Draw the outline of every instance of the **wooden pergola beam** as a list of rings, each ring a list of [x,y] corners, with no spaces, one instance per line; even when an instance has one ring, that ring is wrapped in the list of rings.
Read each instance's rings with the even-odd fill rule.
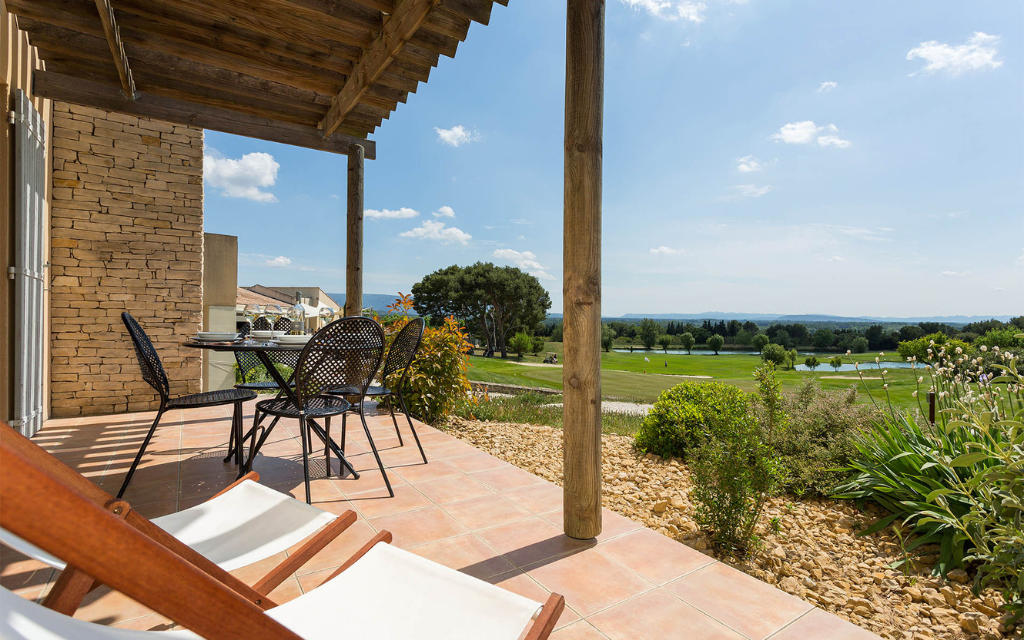
[[[347,317],[362,315],[363,265],[363,249],[364,233],[363,229],[364,211],[364,149],[358,145],[353,145],[349,148],[347,178],[347,232],[346,255],[346,282],[344,312]]]
[[[128,59],[124,49],[119,30],[110,0],[95,0],[95,2],[105,36],[113,58],[125,95],[130,100],[134,100],[136,95],[135,85]]]
[[[333,101],[320,126],[324,139],[329,138],[353,109],[369,88],[389,66],[404,46],[416,33],[425,20],[430,11],[439,4],[442,0],[398,0],[393,13],[385,22],[380,32],[363,54],[340,91]]]
[[[271,141],[346,155],[353,144],[363,146],[367,160],[376,158],[374,141],[339,134],[328,140],[323,138],[315,127],[273,120],[172,98],[137,92],[135,101],[126,99],[115,86],[45,71],[33,72],[33,92],[36,96],[117,112]]]
[[[564,168],[563,302],[564,350],[563,379],[564,408],[563,431],[563,508],[564,530],[567,536],[580,539],[594,538],[602,532],[601,399],[601,247],[605,0],[567,0],[565,99]]]

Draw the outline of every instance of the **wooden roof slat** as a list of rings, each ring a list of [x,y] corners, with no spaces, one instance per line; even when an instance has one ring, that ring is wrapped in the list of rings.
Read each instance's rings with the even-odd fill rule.
[[[345,146],[331,142],[336,135],[362,137],[371,132],[427,80],[442,55],[454,56],[474,21],[487,24],[495,1],[506,5],[508,0],[2,0],[48,63],[38,85],[60,99],[152,117],[166,116],[213,129],[335,151]],[[128,74],[145,100],[132,108],[114,96],[128,87]],[[74,101],[69,97],[75,90],[85,92]]]
[[[346,153],[352,144],[363,145],[367,159],[375,157],[375,144],[371,141],[341,133],[325,140],[315,128],[236,113],[232,110],[204,106],[170,98],[155,96],[139,91],[136,100],[130,102],[122,95],[117,87],[45,71],[36,71],[33,75],[33,93],[51,99],[92,106],[98,108],[182,124],[337,153]]]
[[[135,99],[135,85],[130,66],[122,43],[116,18],[109,0],[95,0],[95,5],[105,37],[108,43],[121,84],[126,96],[130,99]]]
[[[323,120],[321,128],[325,137],[330,137],[356,105],[361,97],[393,61],[398,53],[424,22],[428,13],[437,5],[440,0],[398,0],[393,13],[355,67]]]

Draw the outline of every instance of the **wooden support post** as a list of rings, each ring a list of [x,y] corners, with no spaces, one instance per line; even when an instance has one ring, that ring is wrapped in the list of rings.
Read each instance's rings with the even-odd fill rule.
[[[359,145],[353,145],[349,148],[348,157],[347,188],[347,241],[346,264],[345,316],[359,316],[362,312],[363,275],[362,271],[363,261],[364,171],[364,148]]]
[[[567,536],[580,539],[595,538],[601,531],[601,385],[600,381],[602,152],[605,0],[568,0],[565,104],[563,286],[564,359],[563,372],[564,414],[563,422],[564,530]]]

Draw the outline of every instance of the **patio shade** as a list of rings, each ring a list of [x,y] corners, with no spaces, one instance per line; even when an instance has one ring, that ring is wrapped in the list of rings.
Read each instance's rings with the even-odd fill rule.
[[[453,57],[473,21],[487,24],[494,2],[506,5],[508,0],[6,0],[6,5],[46,63],[45,71],[34,72],[34,95],[130,114],[345,154],[353,143],[363,145],[367,159],[375,158],[375,143],[365,140],[429,75],[441,55]]]

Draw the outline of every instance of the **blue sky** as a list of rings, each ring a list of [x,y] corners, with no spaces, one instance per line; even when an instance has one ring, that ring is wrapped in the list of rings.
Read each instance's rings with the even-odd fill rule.
[[[604,166],[603,315],[710,311],[894,316],[1024,314],[1024,6],[1020,2],[720,0],[607,0]],[[366,162],[365,292],[407,292],[422,276],[438,268],[481,260],[521,266],[539,277],[561,312],[564,1],[513,0],[507,9],[496,4],[488,27],[474,23],[455,60],[444,58],[429,80],[376,131],[378,160]],[[206,138],[206,231],[239,236],[239,284],[316,285],[328,291],[344,291],[345,157],[207,131]]]

